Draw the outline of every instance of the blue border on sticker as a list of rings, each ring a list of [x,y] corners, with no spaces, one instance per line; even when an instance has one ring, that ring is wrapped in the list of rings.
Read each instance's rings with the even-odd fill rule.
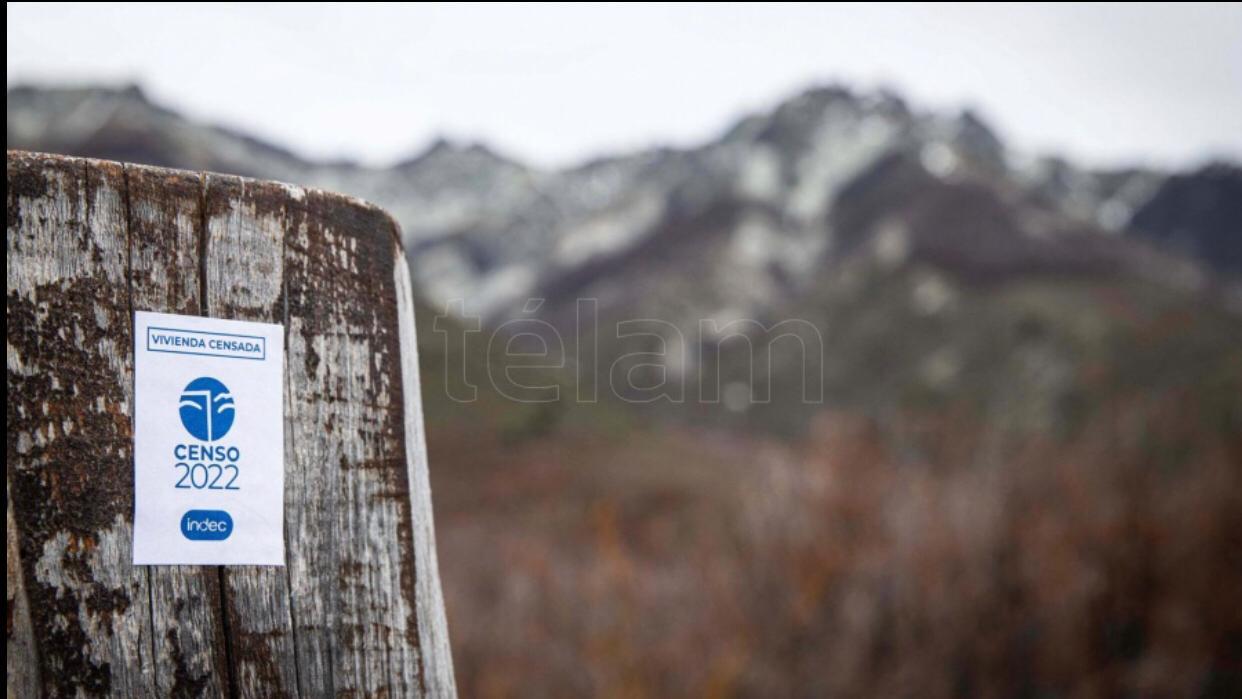
[[[147,351],[152,352],[168,353],[234,359],[240,359],[262,361],[266,360],[266,338],[262,336],[255,336],[227,333],[182,329],[167,327],[147,326]],[[151,348],[151,330],[158,330],[181,333],[252,339],[257,340],[261,343],[263,355],[259,357],[184,351],[165,349]]]

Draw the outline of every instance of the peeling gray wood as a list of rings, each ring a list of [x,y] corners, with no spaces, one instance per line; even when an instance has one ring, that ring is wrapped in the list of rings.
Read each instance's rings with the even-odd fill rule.
[[[9,688],[36,685],[48,695],[185,696],[375,695],[452,697],[455,692],[435,555],[408,274],[395,225],[381,210],[345,197],[238,178],[9,153],[9,468]],[[286,324],[286,567],[133,567],[129,562],[132,537],[131,312],[134,308]]]
[[[199,230],[202,220],[202,178],[198,174],[155,168],[127,166],[126,175],[132,306],[136,310],[195,315],[201,314],[200,243]],[[183,697],[219,697],[227,694],[226,642],[221,614],[218,570],[211,567],[179,566],[149,566],[149,577],[153,626],[153,655],[156,660],[155,682],[159,695]]]
[[[413,545],[417,572],[416,597],[419,638],[423,655],[424,685],[428,696],[456,696],[456,688],[448,634],[448,627],[439,576],[425,434],[420,393],[421,383],[415,327],[413,295],[409,269],[399,243],[392,254],[401,262],[393,266],[400,340],[401,373],[404,401],[406,462],[409,474]],[[397,230],[397,241],[402,238]]]
[[[11,698],[34,696],[39,692],[39,684],[36,648],[29,608],[22,578],[16,526],[14,519],[11,493],[6,481],[6,608],[7,612],[6,639],[7,696]]]
[[[150,610],[146,570],[132,566],[131,340],[122,170],[119,165],[23,154],[8,155],[7,277],[8,467],[24,589],[28,599],[42,694],[144,696],[154,692]]]
[[[205,244],[206,314],[212,317],[265,322],[283,323],[283,212],[284,190],[278,185],[213,174],[206,177],[205,200],[206,240]],[[284,567],[256,566],[231,566],[223,570],[223,600],[228,627],[232,684],[239,696],[299,696],[295,639],[290,603],[288,574]],[[286,484],[299,479],[299,474],[289,472],[286,452]],[[286,509],[313,506],[304,502],[286,503]]]
[[[412,547],[409,482],[405,464],[402,385],[393,268],[405,264],[393,254],[394,223],[383,211],[319,192],[306,192],[290,202],[286,260],[290,441],[298,445],[293,470],[308,475],[288,495],[320,503],[320,508],[290,518],[290,538],[324,541],[325,547],[299,549],[289,561],[294,589],[313,592],[296,596],[295,616],[299,621],[302,670],[310,684],[320,681],[315,675],[330,672],[334,692],[367,696],[402,693],[402,688],[422,688],[424,672],[418,633],[415,560]]]
[[[287,563],[294,596],[294,612],[299,624],[298,662],[305,686],[322,687],[335,694],[339,638],[335,621],[341,617],[338,588],[341,541],[321,534],[336,529],[336,517],[344,499],[334,480],[341,458],[339,440],[322,438],[317,433],[333,431],[338,406],[327,403],[319,368],[327,351],[322,335],[315,335],[310,326],[319,327],[316,317],[325,299],[317,294],[307,270],[314,264],[306,257],[311,225],[320,228],[300,202],[288,207],[289,221],[285,263],[289,278],[287,286],[286,347],[287,377],[285,410],[288,423],[287,443],[298,445],[290,454],[290,471],[309,473],[310,477],[286,485],[287,500],[314,502],[319,506],[288,512],[287,533],[289,539],[314,543],[289,551]]]

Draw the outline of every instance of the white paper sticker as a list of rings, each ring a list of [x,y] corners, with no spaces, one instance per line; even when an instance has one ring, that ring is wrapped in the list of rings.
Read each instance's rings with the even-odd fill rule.
[[[283,514],[284,442],[283,415],[283,327],[278,325],[136,311],[135,316],[135,387],[134,448],[135,473],[134,564],[284,565]]]

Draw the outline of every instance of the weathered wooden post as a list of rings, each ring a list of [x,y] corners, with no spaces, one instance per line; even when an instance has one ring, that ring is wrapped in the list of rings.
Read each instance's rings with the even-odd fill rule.
[[[9,696],[109,695],[114,696],[452,696],[455,691],[436,557],[421,410],[410,283],[396,224],[382,210],[345,196],[234,177],[9,151],[7,235],[7,679]],[[141,310],[279,323],[285,327],[284,411],[286,567],[134,566],[131,562],[133,497],[133,318]]]

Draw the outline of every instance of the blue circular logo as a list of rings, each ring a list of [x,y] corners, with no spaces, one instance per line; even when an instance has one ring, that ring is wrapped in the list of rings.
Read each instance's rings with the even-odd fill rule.
[[[189,383],[183,391],[180,397],[179,411],[182,424],[191,435],[202,441],[214,441],[223,437],[230,429],[234,420],[234,401],[228,388],[219,380],[209,377],[200,377]]]

